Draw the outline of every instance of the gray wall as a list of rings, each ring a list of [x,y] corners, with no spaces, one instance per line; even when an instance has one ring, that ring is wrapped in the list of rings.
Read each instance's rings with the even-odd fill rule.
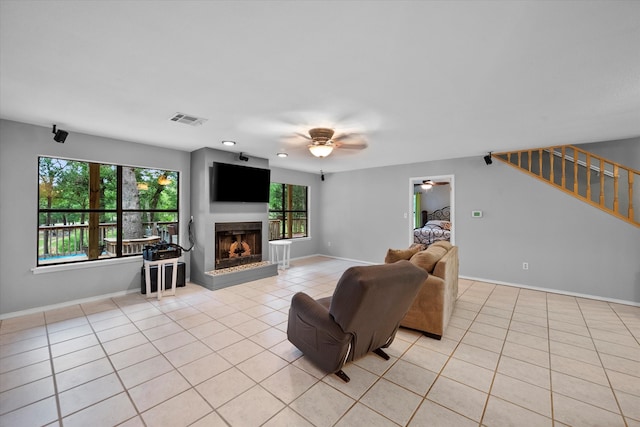
[[[460,274],[468,277],[556,290],[640,303],[640,229],[573,198],[501,162],[488,166],[480,156],[476,157],[361,170],[330,175],[324,184],[321,222],[325,227],[320,252],[330,255],[373,262],[382,262],[388,248],[406,248],[411,240],[410,200],[412,188],[409,183],[410,177],[430,175],[455,175],[455,211],[456,243],[460,249]],[[483,218],[471,218],[471,210],[483,210]],[[522,270],[522,262],[529,262],[529,270]],[[634,143],[636,157],[640,148]]]
[[[43,155],[153,168],[176,170],[180,172],[180,245],[188,247],[187,228],[189,215],[190,171],[189,153],[78,133],[72,131],[64,144],[53,142],[51,129],[0,119],[0,234],[2,243],[0,247],[0,314],[72,301],[117,292],[139,289],[141,258],[93,263],[60,271],[36,274],[31,271],[36,266],[38,166],[38,156]]]
[[[640,137],[636,137],[628,139],[593,143],[576,145],[577,147],[626,166],[640,171]]]
[[[403,248],[410,244],[412,233],[412,177],[455,174],[455,211],[456,243],[460,246],[461,274],[468,277],[538,287],[640,303],[640,230],[581,202],[500,162],[489,166],[479,157],[466,158],[329,174],[321,182],[318,175],[277,168],[272,168],[272,181],[310,186],[310,238],[295,241],[291,251],[294,258],[318,253],[370,262],[382,262],[388,248]],[[193,214],[198,243],[189,263],[190,254],[185,255],[189,277],[205,271],[206,242],[213,242],[213,224],[216,219],[234,221],[258,216],[267,220],[267,206],[216,205],[209,202],[208,165],[215,159],[234,163],[235,155],[217,150],[204,149],[189,153],[72,132],[64,145],[53,142],[50,128],[2,120],[0,128],[0,315],[17,311],[139,288],[141,262],[138,258],[41,274],[32,274],[36,259],[37,207],[37,156],[45,155],[175,170],[181,172],[181,245],[186,246],[188,217]],[[634,140],[620,143],[626,159],[640,159],[640,144]],[[484,210],[484,218],[471,218],[471,210]],[[268,167],[266,159],[251,159],[255,166]],[[522,262],[529,262],[530,270],[522,271]]]

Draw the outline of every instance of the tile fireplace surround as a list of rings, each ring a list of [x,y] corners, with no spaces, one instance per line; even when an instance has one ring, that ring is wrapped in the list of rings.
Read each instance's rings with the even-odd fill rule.
[[[0,321],[0,425],[5,426],[193,426],[197,427],[362,426],[640,426],[640,307],[460,279],[458,299],[450,322],[441,342],[402,327],[389,349],[389,362],[372,354],[345,367],[350,383],[319,371],[286,339],[287,315],[292,294],[301,290],[316,298],[331,295],[339,277],[353,262],[323,257],[293,259],[290,269],[273,276],[214,291],[190,283],[162,301],[131,294]]]
[[[212,225],[214,230],[212,242],[213,270],[204,272],[204,281],[197,283],[211,290],[220,289],[277,275],[277,265],[262,260],[264,255],[262,249],[264,227],[262,221],[248,221],[244,222],[217,222]]]

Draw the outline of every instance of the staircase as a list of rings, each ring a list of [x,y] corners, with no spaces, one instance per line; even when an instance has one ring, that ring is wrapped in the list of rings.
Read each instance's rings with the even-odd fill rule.
[[[533,176],[583,201],[635,226],[640,226],[640,215],[634,212],[634,205],[640,206],[640,189],[634,189],[634,181],[638,180],[640,172],[583,150],[574,146],[568,146],[551,147],[499,153],[492,153],[492,157]]]

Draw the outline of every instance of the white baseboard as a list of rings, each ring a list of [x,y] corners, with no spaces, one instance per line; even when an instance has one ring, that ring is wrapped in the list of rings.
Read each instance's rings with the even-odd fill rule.
[[[100,295],[56,304],[38,307],[4,314],[0,314],[0,320],[42,312],[67,307],[73,305],[82,304],[115,297],[118,297],[133,293],[140,292],[140,289],[130,289],[130,290],[114,292],[114,293]]]
[[[636,302],[591,295],[567,291],[548,288],[538,287],[494,280],[492,279],[480,278],[461,275],[459,277],[463,279],[507,286],[527,289],[551,293],[576,297],[596,300],[632,306],[640,307],[640,303]]]
[[[507,286],[527,289],[557,294],[577,297],[581,298],[590,299],[632,306],[640,307],[640,302],[629,301],[610,298],[566,291],[548,288],[538,287],[521,284],[499,281],[491,279],[460,275],[459,277],[468,280],[490,283]],[[321,254],[311,255],[314,256],[324,256],[330,258],[338,259],[366,264],[377,264],[370,262]]]
[[[527,285],[498,281],[491,279],[460,275],[459,277],[468,280],[477,281],[540,291],[583,298],[590,299],[640,307],[640,303],[631,301],[622,300],[571,292],[547,288],[537,287]],[[78,304],[82,304],[110,298],[123,296],[132,293],[139,292],[139,289],[129,289],[131,290],[122,291],[81,299],[50,305],[23,310],[15,312],[0,314],[0,320],[42,312]],[[311,255],[293,258],[292,260],[309,258],[318,256],[371,265],[378,264],[371,262],[322,254]],[[188,278],[185,278],[186,282],[190,282]]]

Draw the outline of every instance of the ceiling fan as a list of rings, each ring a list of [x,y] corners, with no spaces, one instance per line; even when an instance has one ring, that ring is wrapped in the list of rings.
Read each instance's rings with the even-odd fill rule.
[[[367,148],[368,144],[364,140],[361,135],[354,133],[344,133],[334,137],[335,131],[330,128],[313,128],[308,131],[308,136],[299,132],[295,134],[309,141],[307,147],[311,153],[316,157],[322,158],[326,157],[332,153],[334,149],[344,149],[361,150]],[[346,142],[355,138],[357,138],[357,142]]]
[[[423,189],[428,190],[435,186],[444,185],[448,185],[451,183],[447,181],[445,181],[437,182],[430,179],[428,180],[424,180],[420,187]]]

